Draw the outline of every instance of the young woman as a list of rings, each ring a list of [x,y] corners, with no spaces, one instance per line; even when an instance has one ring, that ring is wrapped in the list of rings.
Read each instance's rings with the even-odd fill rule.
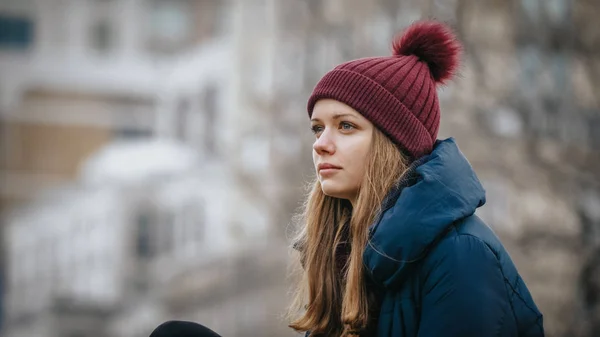
[[[437,140],[440,118],[436,86],[449,80],[457,70],[461,45],[448,27],[435,21],[422,21],[412,25],[393,42],[393,56],[353,60],[337,66],[319,81],[308,101],[308,112],[315,137],[313,152],[316,180],[306,202],[301,231],[293,247],[299,252],[302,277],[292,312],[295,316],[289,327],[310,336],[447,337],[518,336],[536,337],[544,335],[542,317],[512,261],[497,237],[473,212],[485,203],[485,192],[468,161],[462,154],[453,139]]]

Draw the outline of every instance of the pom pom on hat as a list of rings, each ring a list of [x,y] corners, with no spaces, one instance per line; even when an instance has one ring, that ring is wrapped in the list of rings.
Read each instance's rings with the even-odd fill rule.
[[[451,29],[442,23],[435,21],[421,21],[411,25],[401,34],[397,36],[392,43],[393,55],[398,56],[405,55],[403,56],[415,55],[422,61],[426,62],[435,81],[442,84],[451,79],[455,74],[459,65],[460,56],[462,49],[460,43]]]

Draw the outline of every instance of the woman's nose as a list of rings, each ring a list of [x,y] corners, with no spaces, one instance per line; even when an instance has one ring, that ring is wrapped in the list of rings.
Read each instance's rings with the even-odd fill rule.
[[[313,145],[313,149],[320,155],[325,154],[333,154],[335,151],[335,144],[331,136],[333,136],[326,130],[324,130],[321,134],[316,140]]]

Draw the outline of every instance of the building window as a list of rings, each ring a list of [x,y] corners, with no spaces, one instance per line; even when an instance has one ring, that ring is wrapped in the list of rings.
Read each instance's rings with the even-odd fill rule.
[[[194,25],[192,16],[193,12],[190,1],[180,0],[154,0],[149,3],[150,8],[147,19],[147,26],[145,30],[148,34],[147,46],[150,51],[168,53],[178,51],[185,47],[190,41]]]
[[[157,224],[157,248],[160,253],[166,255],[172,253],[174,248],[175,240],[175,235],[174,230],[176,225],[177,215],[173,210],[167,209],[163,209],[160,214],[159,218],[159,222]]]
[[[155,252],[153,248],[152,231],[152,218],[149,212],[141,211],[137,216],[136,220],[137,230],[137,234],[136,253],[138,257],[143,258],[152,258]]]
[[[113,28],[108,20],[100,20],[94,24],[91,29],[91,44],[93,49],[98,52],[103,53],[107,53],[113,48],[114,44],[114,39]]]
[[[209,153],[215,153],[216,151],[217,134],[216,131],[217,128],[216,123],[216,119],[218,111],[218,98],[219,92],[216,86],[210,85],[204,91],[201,99],[202,103],[202,111],[204,112],[205,116],[204,142],[206,149]]]
[[[12,17],[4,14],[0,14],[0,49],[19,50],[25,50],[31,46],[33,41],[33,33],[34,29],[32,21],[26,18],[20,17]]]

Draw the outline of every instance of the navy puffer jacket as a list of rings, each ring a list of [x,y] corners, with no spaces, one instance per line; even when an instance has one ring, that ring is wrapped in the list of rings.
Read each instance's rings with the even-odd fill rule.
[[[437,142],[432,154],[418,161],[399,187],[393,190],[385,201],[383,214],[370,228],[370,241],[364,253],[365,270],[381,294],[376,336],[381,337],[462,337],[503,336],[535,337],[544,336],[542,316],[506,250],[491,229],[474,214],[476,209],[485,203],[485,192],[469,163],[459,150],[454,140],[452,138]]]

